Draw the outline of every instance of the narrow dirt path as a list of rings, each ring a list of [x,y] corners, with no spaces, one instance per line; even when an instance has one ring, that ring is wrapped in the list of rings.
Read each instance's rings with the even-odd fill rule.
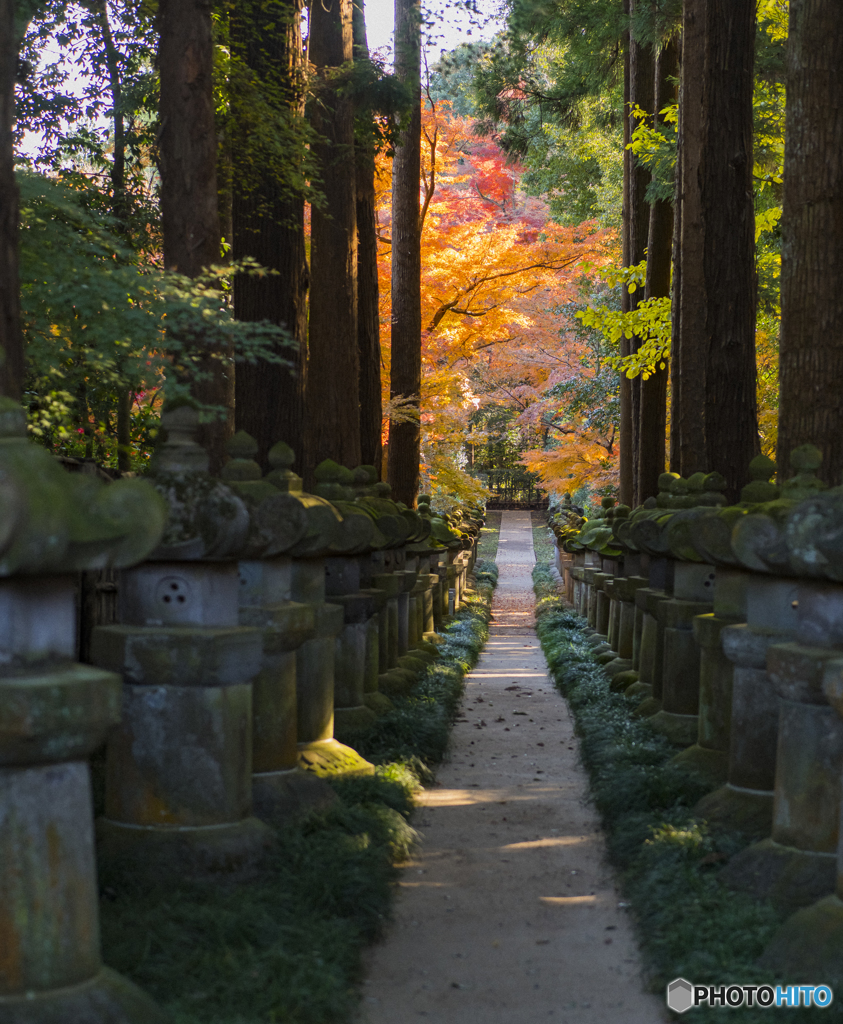
[[[533,625],[532,567],[534,563],[530,513],[504,512],[497,556],[500,571],[489,643],[467,682],[462,714],[455,726],[449,760],[440,768],[437,786],[423,794],[416,824],[424,836],[414,859],[403,869],[395,921],[385,941],[369,952],[361,1018],[367,1024],[399,1024],[424,1019],[441,1024],[530,1024],[547,1021],[574,1024],[654,1024],[668,1019],[662,999],[641,991],[637,949],[604,855],[604,843],[595,811],[587,804],[586,777],[578,763],[577,744],[567,706],[552,685]]]

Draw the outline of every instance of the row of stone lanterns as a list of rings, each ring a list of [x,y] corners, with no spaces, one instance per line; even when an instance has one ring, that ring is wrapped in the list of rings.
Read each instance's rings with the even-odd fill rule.
[[[165,1019],[152,1002],[133,985],[101,964],[91,785],[88,757],[121,718],[122,684],[119,674],[76,662],[76,576],[81,570],[130,566],[144,558],[158,543],[167,516],[163,501],[149,485],[133,480],[106,486],[91,477],[69,476],[46,451],[27,442],[24,411],[9,399],[0,399],[0,782],[0,1019],[6,1024],[85,1024],[90,1021],[149,1024]]]
[[[719,474],[699,474],[688,481],[665,473],[659,496],[635,512],[606,500],[603,514],[587,522],[563,506],[554,517],[558,551],[557,563],[569,600],[588,621],[597,658],[605,665],[611,687],[639,700],[636,712],[680,749],[674,759],[708,780],[712,790],[694,809],[700,817],[758,840],[731,859],[720,875],[727,884],[770,900],[783,912],[792,914],[765,953],[764,962],[796,980],[840,978],[843,952],[843,843],[840,826],[843,778],[843,498],[818,480],[821,453],[808,445],[792,453],[793,476],[779,488],[768,482],[776,467],[762,456],[754,460],[739,505],[726,506]]]
[[[480,523],[474,520],[447,523],[421,501],[418,513],[390,501],[388,485],[374,483],[375,471],[322,464],[315,496],[303,493],[288,446],[275,445],[267,477],[253,460],[256,445],[246,434],[233,437],[222,481],[207,474],[207,454],[194,440],[198,414],[188,405],[167,411],[149,481],[128,480],[104,485],[89,477],[68,475],[45,451],[26,442],[23,412],[8,401],[0,407],[0,506],[0,964],[0,1018],[13,1024],[156,1021],[161,1014],[144,994],[100,964],[89,755],[107,738],[104,815],[96,822],[98,856],[149,880],[220,877],[241,881],[256,873],[274,838],[268,823],[333,800],[324,772],[372,770],[356,751],[333,736],[352,739],[392,705],[378,687],[395,670],[407,674],[409,654],[423,665],[435,657],[434,630],[446,613],[464,590]],[[80,570],[119,568],[119,622],[93,629],[91,666],[76,665],[75,587]]]

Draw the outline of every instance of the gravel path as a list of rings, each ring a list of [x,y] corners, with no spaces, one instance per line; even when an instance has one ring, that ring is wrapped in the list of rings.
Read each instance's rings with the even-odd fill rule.
[[[439,771],[437,785],[424,793],[414,823],[424,836],[414,858],[402,870],[395,922],[384,942],[369,951],[361,1020],[367,1024],[402,1024],[422,1019],[441,1024],[531,1024],[548,1021],[572,1024],[655,1024],[667,1020],[663,999],[641,991],[637,948],[604,854],[604,842],[595,811],[586,801],[587,787],[567,706],[552,685],[533,625],[533,545],[529,513],[505,512],[496,559],[500,570],[489,643],[467,682],[462,714],[455,725],[449,758]]]

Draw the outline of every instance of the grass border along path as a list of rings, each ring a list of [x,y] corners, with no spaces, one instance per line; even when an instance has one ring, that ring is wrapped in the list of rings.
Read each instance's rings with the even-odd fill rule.
[[[667,983],[680,976],[699,985],[775,984],[778,979],[754,965],[780,920],[769,905],[727,889],[717,878],[722,865],[744,844],[738,835],[709,833],[706,823],[694,816],[691,809],[706,790],[685,771],[669,762],[676,751],[644,721],[630,716],[636,702],[609,689],[609,681],[585,641],[584,621],[561,604],[547,563],[537,563],[533,575],[537,601],[537,631],[553,680],[572,708],[583,763],[590,776],[591,795],[604,823],[610,855],[636,920],[649,987],[663,993]],[[682,1019],[690,1022],[752,1024],[774,1018],[774,1010],[698,1007]],[[829,1010],[788,1009],[785,1019],[789,1021],[843,1020],[842,991]]]
[[[132,878],[101,877],[101,922],[105,963],[133,979],[154,997],[177,1024],[338,1024],[353,1020],[358,1005],[362,947],[379,936],[391,915],[396,862],[405,859],[416,836],[409,823],[414,793],[444,755],[466,672],[474,665],[486,640],[496,565],[477,562],[475,593],[442,632],[441,658],[429,666],[409,695],[394,699],[395,709],[382,717],[358,749],[377,766],[374,776],[329,778],[339,797],[331,810],[276,829],[279,843],[263,875],[253,882],[236,885],[186,885],[151,891],[133,883]]]

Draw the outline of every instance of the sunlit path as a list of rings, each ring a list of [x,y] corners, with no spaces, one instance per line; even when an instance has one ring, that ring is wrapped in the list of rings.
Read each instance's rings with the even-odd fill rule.
[[[571,1024],[656,1024],[666,1018],[662,999],[641,992],[637,949],[604,856],[603,840],[594,810],[585,803],[586,785],[567,708],[550,681],[534,629],[531,572],[534,561],[530,513],[505,512],[496,556],[500,570],[489,643],[467,683],[463,712],[455,727],[450,757],[438,774],[439,785],[425,794],[415,823],[425,836],[414,860],[403,870],[395,923],[384,942],[368,954],[362,1018],[368,1024],[396,1024],[421,1019],[449,1024],[523,1024],[549,1020]]]

